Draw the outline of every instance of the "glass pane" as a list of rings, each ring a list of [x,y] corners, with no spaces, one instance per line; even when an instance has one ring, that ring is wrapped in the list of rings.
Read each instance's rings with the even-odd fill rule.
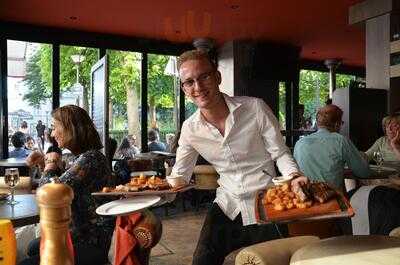
[[[169,146],[175,136],[177,129],[178,106],[177,95],[179,81],[178,80],[176,68],[176,57],[163,55],[150,54],[148,58],[148,129],[157,135],[149,134],[149,151],[166,151],[170,150]]]
[[[141,53],[112,50],[108,50],[107,53],[109,57],[109,89],[110,101],[109,112],[110,110],[109,133],[110,137],[116,140],[118,148],[114,157],[119,158],[124,158],[138,152],[141,148],[141,122],[140,118],[141,104]]]
[[[315,127],[315,123],[316,113],[318,109],[322,106],[324,106],[329,96],[329,75],[327,72],[323,72],[308,70],[300,70],[299,99],[299,103],[304,105],[304,112],[303,117],[305,121],[307,121],[309,127]]]
[[[72,46],[68,46],[60,45],[60,106],[71,104],[80,106],[89,112],[91,98],[90,87],[90,81],[91,67],[99,60],[98,55],[98,49],[92,48]]]
[[[336,74],[336,87],[339,88],[348,88],[350,84],[351,81],[355,81],[356,80],[356,76],[350,75],[340,74]]]
[[[286,91],[285,82],[280,82],[279,85],[279,113],[278,118],[281,130],[286,130]]]
[[[8,101],[9,157],[24,157],[31,151],[37,149],[46,149],[51,144],[45,140],[51,120],[51,116],[52,104],[51,100],[52,90],[52,75],[51,71],[52,51],[51,45],[47,44],[34,43],[19,41],[7,40],[8,62],[8,71],[7,76],[8,88]]]

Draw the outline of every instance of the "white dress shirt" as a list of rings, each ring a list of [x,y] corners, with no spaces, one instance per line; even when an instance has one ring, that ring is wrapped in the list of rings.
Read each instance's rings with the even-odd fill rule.
[[[172,175],[182,175],[189,181],[196,163],[197,158],[199,154],[212,164],[220,176],[215,201],[226,215],[232,220],[241,212],[243,225],[248,225],[256,223],[255,214],[255,197],[258,190],[264,189],[276,174],[273,161],[275,160],[279,169],[284,176],[298,171],[297,165],[284,142],[279,127],[279,123],[268,106],[261,99],[249,97],[230,97],[224,94],[224,98],[229,109],[229,114],[225,123],[225,132],[223,137],[218,129],[206,121],[198,110],[183,123],[176,156],[176,162],[172,170]],[[262,172],[267,170],[268,175]]]

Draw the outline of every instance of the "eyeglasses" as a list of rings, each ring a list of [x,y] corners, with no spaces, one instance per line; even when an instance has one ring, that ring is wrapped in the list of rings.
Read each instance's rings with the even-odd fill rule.
[[[191,79],[189,79],[181,83],[182,87],[186,89],[192,89],[194,86],[196,81],[199,84],[205,85],[209,85],[211,83],[213,75],[216,72],[214,71],[215,70],[200,74],[197,78]]]

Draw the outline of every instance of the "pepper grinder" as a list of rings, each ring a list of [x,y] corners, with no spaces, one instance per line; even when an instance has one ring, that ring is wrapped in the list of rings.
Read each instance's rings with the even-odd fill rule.
[[[74,263],[72,244],[69,233],[69,225],[71,221],[71,203],[74,197],[73,190],[67,185],[59,183],[58,179],[54,179],[52,183],[46,184],[39,188],[37,194],[37,200],[40,210],[41,239],[40,254],[40,265],[73,265]]]

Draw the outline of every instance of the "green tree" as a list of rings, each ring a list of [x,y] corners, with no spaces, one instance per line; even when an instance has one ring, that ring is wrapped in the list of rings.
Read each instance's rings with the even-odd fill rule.
[[[39,64],[41,57],[41,53],[35,53],[27,63],[26,68],[26,75],[23,81],[24,81],[25,85],[29,88],[29,91],[24,95],[23,99],[28,101],[30,105],[37,108],[47,99],[51,97],[51,85],[46,84],[42,79],[42,75],[41,70]]]
[[[128,131],[132,134],[140,135],[139,130],[140,85],[141,79],[140,69],[141,55],[138,53],[109,50],[109,84],[111,117],[114,115],[117,119],[123,117],[128,120]],[[52,50],[51,45],[43,44],[39,48],[27,63],[27,74],[24,80],[28,88],[24,98],[33,106],[38,106],[51,97],[52,93],[52,69],[51,65],[52,59]],[[90,74],[92,66],[98,61],[98,50],[93,48],[87,48],[71,46],[60,46],[60,88],[62,93],[71,90],[76,82],[76,66],[71,59],[71,55],[79,54],[85,56],[83,62],[79,64],[79,83],[83,86],[84,106],[88,109],[88,103],[90,100]],[[173,78],[164,74],[164,70],[169,58],[168,56],[158,55],[149,55],[148,66],[148,99],[151,121],[156,124],[156,107],[173,108],[174,104],[173,82]]]
[[[164,74],[164,71],[169,59],[169,56],[158,55],[154,54],[150,54],[148,60],[148,94],[149,116],[151,126],[155,127],[157,125],[156,108],[159,107],[170,108],[174,108],[174,88],[173,77]]]
[[[300,70],[299,99],[299,103],[305,105],[305,110],[304,115],[307,119],[309,117],[314,119],[318,108],[325,105],[325,103],[329,96],[329,76],[328,72],[322,72],[310,70]],[[338,74],[336,76],[336,85],[337,89],[340,89],[348,87],[351,80],[354,80],[355,76]]]

